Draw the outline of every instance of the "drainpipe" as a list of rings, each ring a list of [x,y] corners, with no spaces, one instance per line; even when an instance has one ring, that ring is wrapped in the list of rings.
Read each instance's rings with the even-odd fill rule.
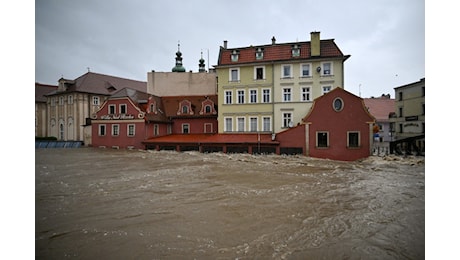
[[[272,97],[271,96],[272,110],[273,119],[272,126],[272,134],[275,134],[275,128],[274,130],[275,122],[275,111],[274,94],[274,83],[275,85],[274,78],[274,63],[272,60],[272,80],[271,93],[270,93]]]

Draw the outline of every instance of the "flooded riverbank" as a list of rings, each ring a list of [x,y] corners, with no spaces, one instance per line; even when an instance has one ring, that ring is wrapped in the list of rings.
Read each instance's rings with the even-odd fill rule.
[[[35,241],[36,259],[78,258],[83,259],[105,258],[116,259],[388,259],[423,259],[425,255],[425,171],[424,157],[373,157],[357,162],[341,162],[298,156],[259,155],[185,152],[181,153],[164,151],[122,150],[80,148],[76,149],[35,149]]]

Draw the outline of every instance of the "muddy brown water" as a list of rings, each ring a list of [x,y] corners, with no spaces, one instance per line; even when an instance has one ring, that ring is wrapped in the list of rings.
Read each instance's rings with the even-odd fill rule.
[[[60,149],[35,149],[35,254],[37,259],[293,259],[425,259],[425,166],[423,157],[372,157],[356,162],[341,162],[298,156],[261,155],[158,151],[98,149],[94,148]]]

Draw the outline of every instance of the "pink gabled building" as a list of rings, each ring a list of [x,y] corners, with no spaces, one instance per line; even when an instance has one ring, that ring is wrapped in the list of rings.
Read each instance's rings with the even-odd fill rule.
[[[323,158],[346,161],[352,161],[368,157],[371,153],[373,138],[373,126],[375,119],[368,111],[364,103],[363,99],[341,88],[335,88],[323,96],[315,99],[312,107],[308,114],[302,120],[306,128],[305,130],[307,138],[306,147],[306,155],[312,157]]]

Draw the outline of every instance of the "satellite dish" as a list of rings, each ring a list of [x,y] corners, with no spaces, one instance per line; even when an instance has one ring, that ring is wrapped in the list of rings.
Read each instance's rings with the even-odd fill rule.
[[[290,128],[293,127],[293,122],[291,120],[288,125]]]

